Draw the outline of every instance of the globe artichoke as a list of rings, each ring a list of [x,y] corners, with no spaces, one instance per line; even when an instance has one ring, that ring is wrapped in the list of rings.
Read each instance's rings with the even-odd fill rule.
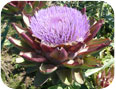
[[[40,73],[38,74],[41,76],[45,74],[49,75],[53,72],[57,74],[60,79],[64,84],[69,85],[76,81],[81,84],[85,83],[84,82],[83,73],[81,70],[90,68],[99,67],[102,65],[102,62],[94,57],[93,54],[99,51],[103,48],[109,45],[111,41],[108,38],[106,39],[103,38],[97,39],[94,38],[104,22],[103,18],[92,25],[89,25],[91,21],[87,18],[86,14],[86,10],[85,8],[81,11],[65,6],[66,7],[57,6],[53,6],[48,8],[39,10],[32,16],[27,15],[23,13],[22,12],[23,18],[23,19],[27,27],[28,28],[23,28],[23,27],[15,23],[13,23],[13,27],[14,27],[21,38],[21,40],[18,40],[12,37],[9,37],[10,42],[14,44],[17,47],[21,49],[20,56],[29,61],[39,63],[38,65]],[[41,85],[47,81],[47,79],[42,82]]]

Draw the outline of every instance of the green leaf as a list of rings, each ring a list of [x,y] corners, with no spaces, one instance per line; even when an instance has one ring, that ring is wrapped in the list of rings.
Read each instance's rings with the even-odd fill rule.
[[[71,70],[69,69],[62,69],[64,70],[59,70],[56,72],[58,76],[63,83],[67,85],[71,85],[73,81],[72,78]]]
[[[39,5],[39,2],[38,1],[34,1],[33,5],[32,5],[34,9]]]
[[[32,13],[32,9],[33,10],[31,5],[27,3],[25,6],[24,11],[29,14],[30,13]]]
[[[87,77],[103,69],[110,66],[110,65],[114,63],[114,58],[112,58],[110,59],[104,60],[108,62],[104,62],[104,65],[102,67],[93,69],[88,69],[85,73],[86,78]]]
[[[46,81],[47,83],[47,81],[49,77],[50,76],[40,73],[40,72],[39,70],[36,74],[35,78],[34,79],[34,85],[37,87],[42,86]]]
[[[97,67],[101,66],[101,61],[92,56],[88,56],[90,57],[85,57],[84,60],[84,64],[88,65],[89,66]]]

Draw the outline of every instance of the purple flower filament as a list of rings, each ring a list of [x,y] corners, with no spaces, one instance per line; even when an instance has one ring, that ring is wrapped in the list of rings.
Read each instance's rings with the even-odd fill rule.
[[[77,10],[72,8],[56,6],[52,6],[52,7],[46,9],[42,9],[37,12],[38,13],[33,16],[32,15],[30,22],[31,20],[30,27],[34,35],[38,38],[46,43],[52,44],[54,45],[58,45],[66,43],[69,43],[77,41],[78,42],[82,41],[86,38],[86,34],[89,30],[90,26],[88,20],[87,21],[87,17],[84,13],[83,16],[81,12]]]

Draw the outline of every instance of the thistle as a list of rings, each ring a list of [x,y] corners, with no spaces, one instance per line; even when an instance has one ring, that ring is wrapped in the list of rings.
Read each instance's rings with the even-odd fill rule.
[[[30,61],[33,63],[38,63],[40,77],[41,76],[43,75],[44,80],[39,84],[41,85],[47,81],[49,79],[44,77],[44,73],[45,74],[49,76],[53,74],[50,73],[56,73],[60,79],[64,84],[69,85],[73,83],[75,81],[81,84],[85,83],[84,82],[84,79],[82,70],[85,69],[99,67],[102,65],[102,62],[94,57],[93,54],[99,51],[103,48],[109,45],[111,41],[109,39],[99,38],[101,39],[96,39],[94,38],[104,22],[104,20],[100,20],[93,24],[94,25],[90,25],[91,21],[87,18],[86,14],[86,10],[85,8],[81,11],[71,8],[67,7],[53,6],[48,8],[39,10],[32,16],[28,16],[22,13],[24,21],[28,28],[24,28],[17,24],[13,23],[13,25],[17,32],[21,38],[21,40],[18,40],[12,37],[9,37],[10,42],[14,44],[14,45],[22,50],[19,55],[25,59],[25,60]]]

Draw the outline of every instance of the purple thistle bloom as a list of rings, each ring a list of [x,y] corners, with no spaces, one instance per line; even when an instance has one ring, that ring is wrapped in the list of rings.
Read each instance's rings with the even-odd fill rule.
[[[54,6],[46,9],[42,9],[35,13],[35,15],[31,17],[28,14],[22,13],[24,22],[26,26],[28,27],[24,28],[17,24],[13,23],[12,24],[13,26],[16,30],[18,34],[21,38],[21,40],[18,40],[12,37],[8,38],[10,42],[14,44],[17,47],[22,50],[19,55],[25,59],[24,61],[26,60],[33,61],[31,62],[35,67],[35,62],[40,64],[37,64],[37,67],[39,67],[39,71],[42,72],[38,74],[42,77],[43,75],[41,83],[40,82],[38,86],[40,86],[44,84],[48,79],[48,76],[47,78],[42,74],[47,74],[54,73],[54,70],[56,74],[57,74],[59,78],[64,84],[69,85],[70,85],[75,81],[80,84],[84,84],[84,78],[82,74],[78,68],[81,69],[86,69],[100,67],[102,66],[102,61],[98,59],[91,55],[101,50],[103,48],[109,45],[111,41],[108,39],[98,38],[100,39],[92,39],[94,38],[104,22],[102,19],[98,21],[90,27],[89,20],[88,21],[85,11],[86,13],[86,8],[82,8],[81,12],[75,9],[66,7]],[[30,67],[30,61],[28,65],[27,63],[27,67],[29,65]],[[64,69],[63,69],[59,67],[64,67]],[[67,82],[65,82],[66,80],[67,78]]]
[[[58,45],[66,43],[78,41],[79,42],[81,41],[82,42],[86,37],[90,27],[89,22],[86,15],[81,13],[81,12],[77,10],[72,8],[56,6],[52,6],[52,7],[45,9],[40,10],[32,17],[31,17],[30,22],[30,24],[31,22],[30,27],[34,35],[41,40],[46,43],[52,44],[54,45]]]

